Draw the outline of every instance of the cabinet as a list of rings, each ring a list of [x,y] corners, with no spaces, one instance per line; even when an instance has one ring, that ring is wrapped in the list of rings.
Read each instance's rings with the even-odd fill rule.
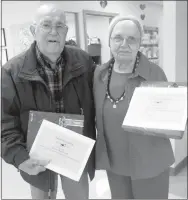
[[[101,44],[89,44],[88,47],[88,52],[91,57],[92,57],[93,61],[97,64],[101,64]]]

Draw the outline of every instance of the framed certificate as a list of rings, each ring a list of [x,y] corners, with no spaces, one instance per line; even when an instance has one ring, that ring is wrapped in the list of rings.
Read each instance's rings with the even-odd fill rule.
[[[1,28],[1,42],[2,40],[1,46],[4,47],[6,46],[6,42],[5,33],[5,29],[3,28]]]
[[[2,65],[4,65],[8,60],[8,58],[7,49],[2,49]]]
[[[137,87],[134,92],[133,96],[131,100],[130,105],[125,117],[122,125],[125,130],[128,130],[133,133],[156,136],[175,139],[181,139],[184,133],[186,128],[187,118],[187,87],[173,87],[167,88],[169,87]]]
[[[93,148],[95,142],[94,140],[77,133],[73,131],[46,120],[43,120],[37,135],[33,144],[30,151],[30,157],[36,159],[46,160],[50,160],[50,163],[45,167],[57,173],[76,181],[79,181],[90,155]]]
[[[77,181],[79,181],[85,167],[89,158],[95,142],[96,141],[83,135],[84,119],[84,115],[75,114],[46,112],[36,111],[30,111],[29,114],[28,128],[27,139],[27,148],[30,153],[30,158],[37,158],[43,160],[52,160],[46,167],[47,168],[71,179]]]

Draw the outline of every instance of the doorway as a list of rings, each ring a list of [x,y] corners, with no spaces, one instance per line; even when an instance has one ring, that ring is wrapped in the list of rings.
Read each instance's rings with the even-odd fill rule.
[[[95,11],[85,10],[83,12],[84,28],[85,48],[85,49],[90,55],[95,63],[98,65],[102,64],[106,62],[110,59],[111,55],[109,46],[108,41],[108,30],[109,24],[113,17],[114,17],[119,14],[115,13],[108,13]]]

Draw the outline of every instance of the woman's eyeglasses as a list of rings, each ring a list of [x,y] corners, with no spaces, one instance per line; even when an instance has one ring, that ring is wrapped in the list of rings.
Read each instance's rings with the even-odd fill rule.
[[[140,38],[136,38],[131,36],[125,38],[121,36],[114,36],[116,37],[111,37],[112,40],[115,44],[120,45],[124,44],[126,42],[130,48],[134,48],[139,44],[140,40]]]

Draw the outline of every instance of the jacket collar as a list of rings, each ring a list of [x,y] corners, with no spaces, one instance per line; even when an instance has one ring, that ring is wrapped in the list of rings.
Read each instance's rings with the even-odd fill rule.
[[[134,78],[138,76],[140,76],[146,80],[146,81],[150,79],[150,66],[151,64],[146,56],[140,52],[140,60],[137,68],[134,73],[130,76],[130,78]],[[112,59],[111,58],[108,62],[102,65],[100,71],[101,71],[101,75],[100,76],[102,77],[100,77],[103,82],[105,82],[106,81],[108,77],[108,73],[107,73],[109,65]]]
[[[35,52],[35,41],[27,51],[26,51],[23,63],[21,67],[21,68],[20,72],[18,76],[23,78],[27,78],[36,76],[38,75],[37,70],[37,60]]]
[[[26,52],[22,67],[18,76],[25,79],[34,80],[41,80],[37,68],[37,59],[35,49],[36,42],[34,42],[31,46]],[[78,76],[82,74],[85,70],[83,66],[76,57],[77,56],[73,56],[71,52],[71,47],[69,47],[68,45],[64,47],[64,56],[66,63],[66,70],[65,68],[66,77],[64,73],[64,75],[66,79],[65,82],[69,80],[70,78]]]

